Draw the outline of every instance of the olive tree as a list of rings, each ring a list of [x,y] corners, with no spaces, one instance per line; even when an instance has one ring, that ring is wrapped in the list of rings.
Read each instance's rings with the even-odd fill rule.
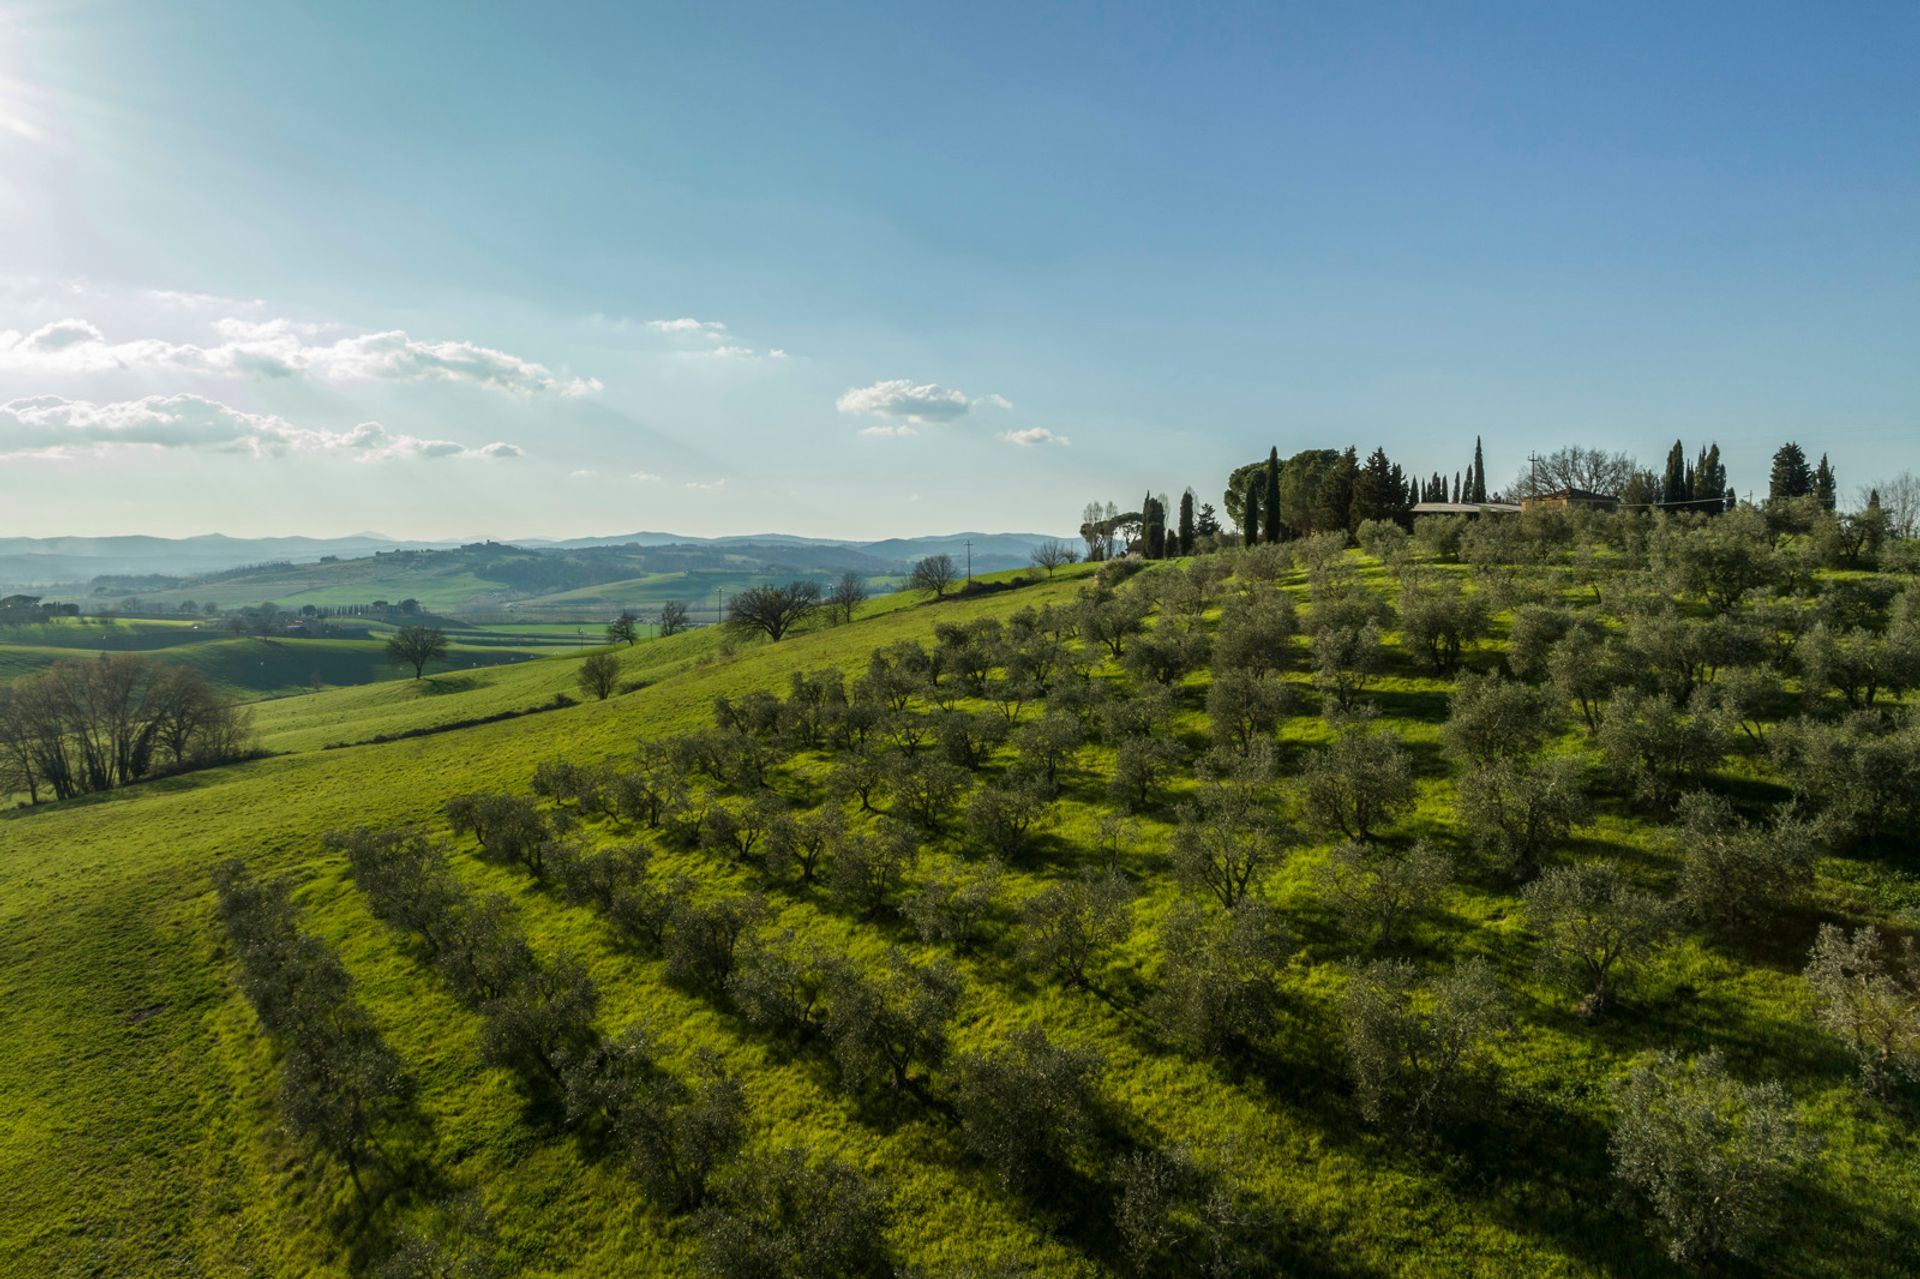
[[[918,842],[906,825],[888,819],[871,828],[843,830],[831,837],[827,883],[830,893],[846,908],[871,918],[889,912],[918,853]]]
[[[1099,1101],[1097,1087],[1105,1060],[1091,1048],[1056,1045],[1039,1026],[1019,1027],[994,1046],[961,1054],[954,1062],[953,1096],[964,1142],[1010,1191],[1036,1187],[1050,1168],[1066,1165],[1094,1130]]]
[[[1479,675],[1465,674],[1458,680],[1449,701],[1449,715],[1442,737],[1449,751],[1470,767],[1531,756],[1564,730],[1565,705],[1553,690],[1501,678],[1498,674]]]
[[[1177,901],[1159,929],[1160,956],[1159,987],[1149,1007],[1169,1037],[1201,1053],[1212,1054],[1255,1043],[1270,1031],[1280,1004],[1279,965],[1292,947],[1292,939],[1272,908],[1259,899],[1249,899],[1232,911],[1213,909],[1187,898]]]
[[[814,1163],[802,1151],[788,1147],[767,1157],[741,1163],[717,1203],[702,1212],[699,1222],[701,1242],[700,1271],[710,1279],[823,1279],[827,1276],[874,1279],[890,1273],[885,1233],[887,1217],[884,1194],[856,1169],[834,1158]]]
[[[1764,926],[1812,886],[1822,839],[1817,825],[1784,808],[1771,824],[1742,819],[1723,796],[1697,790],[1681,800],[1673,843],[1683,860],[1677,899],[1692,917],[1723,926]]]
[[[1659,897],[1634,887],[1614,864],[1604,862],[1590,862],[1551,869],[1524,889],[1523,898],[1529,926],[1542,937],[1538,960],[1542,973],[1581,992],[1580,1010],[1583,1015],[1597,1015],[1610,1005],[1617,975],[1657,947],[1672,928],[1673,912]]]
[[[1507,1024],[1506,999],[1486,961],[1476,956],[1423,985],[1413,964],[1405,960],[1377,960],[1351,972],[1341,1001],[1346,1051],[1363,1113],[1374,1122],[1397,1122],[1412,1130],[1421,1130],[1463,1109],[1470,1098],[1470,1084],[1491,1066],[1491,1043]]]
[[[1547,855],[1569,838],[1574,827],[1586,821],[1591,809],[1582,785],[1582,764],[1576,758],[1558,757],[1532,764],[1510,761],[1488,764],[1465,775],[1459,781],[1458,802],[1460,823],[1477,849],[1489,856],[1495,865],[1517,880],[1532,878]]]
[[[1823,1028],[1844,1040],[1860,1062],[1863,1083],[1883,1101],[1898,1078],[1920,1081],[1920,952],[1912,937],[1904,938],[1897,953],[1883,944],[1880,934],[1869,925],[1857,929],[1851,936],[1834,924],[1821,925],[1804,975],[1815,1000],[1817,1021]]]
[[[1393,945],[1395,927],[1408,918],[1433,908],[1453,878],[1452,858],[1423,840],[1404,852],[1354,839],[1339,845],[1318,869],[1317,880],[1322,893],[1333,901],[1351,934],[1372,934],[1367,940],[1381,946]]]
[[[1003,867],[997,858],[989,857],[976,862],[943,865],[928,874],[905,901],[904,912],[923,940],[968,948],[978,941],[988,917],[1000,908]]]
[[[1229,910],[1257,891],[1298,842],[1294,833],[1275,817],[1261,800],[1257,769],[1244,768],[1236,772],[1205,779],[1194,801],[1184,805],[1173,845],[1174,875],[1185,890],[1208,892]]]
[[[1347,720],[1338,726],[1333,743],[1313,753],[1300,778],[1300,795],[1307,818],[1317,829],[1351,838],[1368,838],[1412,808],[1415,798],[1411,762],[1397,735],[1374,730],[1362,720]]]
[[[1028,900],[1022,911],[1025,956],[1032,965],[1053,971],[1071,986],[1091,987],[1093,975],[1114,947],[1123,941],[1131,930],[1132,885],[1118,872],[1088,872],[1053,883]]]
[[[941,1066],[948,1048],[948,1025],[963,991],[962,979],[952,964],[944,960],[918,966],[896,949],[889,950],[882,973],[871,978],[850,964],[835,971],[829,985],[825,1031],[845,1083],[853,1091],[882,1083],[897,1091],[919,1088],[920,1082],[914,1068],[931,1069]]]
[[[1779,1083],[1744,1084],[1732,1077],[1717,1050],[1688,1063],[1669,1051],[1636,1067],[1615,1091],[1617,1118],[1610,1141],[1616,1176],[1642,1197],[1655,1215],[1654,1233],[1665,1238],[1669,1256],[1677,1262],[1699,1262],[1720,1254],[1751,1260],[1778,1227],[1789,1183],[1818,1146],[1804,1129]]]

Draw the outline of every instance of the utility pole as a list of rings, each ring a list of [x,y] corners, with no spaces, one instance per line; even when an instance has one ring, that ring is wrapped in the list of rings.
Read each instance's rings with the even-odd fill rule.
[[[1530,465],[1530,477],[1529,486],[1531,491],[1527,496],[1540,496],[1540,489],[1538,477],[1539,461],[1537,454],[1530,452],[1528,460]]]
[[[967,581],[970,586],[972,581],[971,560],[971,540],[970,538],[965,541],[966,555],[966,569]]]

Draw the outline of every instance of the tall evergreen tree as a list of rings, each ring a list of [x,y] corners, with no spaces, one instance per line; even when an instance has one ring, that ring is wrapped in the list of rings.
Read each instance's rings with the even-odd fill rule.
[[[1708,514],[1719,514],[1729,506],[1725,499],[1728,486],[1726,473],[1716,441],[1715,442],[1702,449],[1694,469],[1693,488],[1694,508]]]
[[[1661,485],[1660,502],[1664,507],[1684,509],[1691,496],[1687,484],[1685,450],[1681,441],[1675,440],[1668,454]]]
[[[1356,448],[1348,446],[1322,480],[1315,507],[1314,531],[1321,532],[1338,530],[1351,531],[1354,526],[1352,515],[1354,493],[1359,477],[1360,467]]]
[[[1260,509],[1265,487],[1262,474],[1256,473],[1248,477],[1243,502],[1242,538],[1244,546],[1252,546],[1259,543],[1261,526]]]
[[[1823,453],[1819,463],[1813,474],[1811,484],[1811,494],[1817,498],[1824,509],[1830,512],[1836,509],[1837,501],[1837,483],[1835,474],[1828,460],[1827,455]]]
[[[1142,535],[1145,557],[1149,559],[1159,559],[1164,557],[1165,545],[1164,509],[1150,491],[1143,498],[1141,511]]]
[[[1272,447],[1264,474],[1264,490],[1262,508],[1264,538],[1269,544],[1279,542],[1282,537],[1280,469],[1277,447]]]
[[[1178,520],[1178,555],[1187,556],[1192,554],[1195,540],[1195,511],[1194,494],[1190,487],[1183,492],[1180,502]]]
[[[1773,456],[1769,480],[1769,499],[1775,500],[1807,496],[1812,490],[1812,477],[1804,452],[1796,442],[1787,442]]]
[[[1471,501],[1479,503],[1487,502],[1484,460],[1481,437],[1476,435],[1473,463],[1473,480]]]
[[[1210,503],[1201,503],[1194,523],[1197,537],[1214,538],[1218,536],[1220,528],[1215,508]]]
[[[1388,508],[1383,518],[1391,519],[1407,527],[1411,525],[1411,507],[1418,499],[1416,482],[1410,479],[1398,463],[1390,465],[1388,476]]]
[[[1456,472],[1453,478],[1452,491],[1452,501],[1459,504],[1462,500],[1461,477],[1460,472]]]
[[[1386,486],[1389,464],[1382,448],[1377,447],[1356,472],[1351,496],[1348,523],[1355,527],[1366,520],[1379,519],[1386,504]]]

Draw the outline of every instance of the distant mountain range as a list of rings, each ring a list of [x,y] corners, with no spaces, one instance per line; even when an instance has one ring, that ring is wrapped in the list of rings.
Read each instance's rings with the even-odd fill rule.
[[[25,590],[40,587],[75,587],[97,577],[129,575],[197,576],[268,563],[312,564],[328,558],[352,560],[400,550],[451,550],[462,542],[394,539],[372,532],[337,538],[291,537],[238,538],[217,534],[175,539],[140,535],[98,537],[0,538],[0,587]],[[643,530],[631,534],[567,539],[513,539],[503,543],[528,550],[557,552],[628,546],[647,548],[671,547],[820,549],[845,552],[848,563],[873,564],[879,573],[903,568],[925,555],[947,553],[964,566],[970,541],[974,571],[987,572],[1026,565],[1035,545],[1051,539],[1043,534],[963,532],[946,535],[866,541],[768,533],[707,538]]]

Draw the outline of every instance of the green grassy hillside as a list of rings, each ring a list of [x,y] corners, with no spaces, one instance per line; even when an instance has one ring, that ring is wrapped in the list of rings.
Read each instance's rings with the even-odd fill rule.
[[[577,656],[287,697],[257,710],[271,757],[0,818],[0,1274],[347,1274],[376,1264],[396,1221],[424,1221],[449,1193],[475,1193],[511,1274],[689,1274],[700,1256],[694,1221],[653,1207],[609,1154],[512,1074],[480,1064],[480,1023],[405,939],[380,924],[323,833],[344,826],[414,825],[445,835],[445,799],[475,789],[525,792],[540,762],[627,763],[640,743],[708,728],[716,696],[785,690],[790,675],[830,667],[855,676],[878,647],[932,641],[934,626],[1070,605],[1089,576],[1084,565],[1051,581],[935,605],[889,596],[851,625],[747,644],[710,629],[617,651],[629,693],[385,744],[322,748],[579,698]],[[1441,747],[1454,674],[1436,674],[1392,631],[1386,668],[1367,693],[1412,760],[1417,803],[1384,837],[1397,848],[1424,838],[1455,854],[1461,867],[1436,904],[1385,950],[1431,974],[1468,955],[1486,958],[1515,1009],[1513,1029],[1497,1041],[1494,1101],[1477,1117],[1420,1139],[1362,1118],[1344,1068],[1339,1006],[1350,964],[1376,953],[1343,928],[1318,875],[1336,840],[1308,835],[1262,890],[1294,935],[1275,1029],[1246,1051],[1211,1054],[1170,1045],[1151,1011],[1162,964],[1156,930],[1183,897],[1169,862],[1182,803],[1201,789],[1190,761],[1160,785],[1116,855],[1134,895],[1131,932],[1079,990],[1021,963],[1018,904],[1096,864],[1115,750],[1090,743],[1062,769],[1055,823],[1006,868],[1006,902],[975,949],[924,943],[901,917],[862,918],[817,889],[770,882],[753,864],[677,845],[611,816],[583,817],[589,842],[649,841],[656,875],[685,874],[701,893],[764,888],[775,926],[867,965],[893,944],[919,959],[951,958],[965,981],[952,1032],[956,1051],[989,1045],[1024,1023],[1100,1053],[1105,1114],[1093,1150],[1040,1194],[1011,1194],[961,1142],[940,1073],[927,1102],[846,1092],[827,1054],[754,1031],[727,1001],[668,983],[660,956],[622,945],[604,918],[456,841],[453,864],[472,889],[505,894],[540,954],[579,954],[602,994],[595,1023],[606,1035],[643,1021],[677,1070],[707,1050],[741,1081],[750,1107],[749,1158],[797,1143],[868,1173],[889,1197],[889,1249],[909,1274],[1128,1274],[1114,1217],[1121,1155],[1188,1144],[1225,1180],[1218,1221],[1245,1249],[1241,1273],[1680,1274],[1638,1220],[1617,1208],[1607,1153],[1611,1083],[1657,1048],[1722,1049],[1743,1077],[1787,1076],[1793,1101],[1826,1140],[1762,1266],[1786,1274],[1905,1274],[1920,1264],[1920,1147],[1910,1102],[1882,1106],[1859,1091],[1843,1047],[1815,1027],[1801,969],[1815,923],[1848,916],[1894,923],[1920,905],[1910,848],[1843,848],[1822,859],[1813,889],[1769,934],[1727,937],[1691,928],[1649,961],[1616,1012],[1591,1021],[1533,968],[1535,945],[1513,883],[1476,860],[1458,818],[1457,769]],[[296,877],[302,924],[335,947],[417,1090],[408,1126],[384,1137],[405,1177],[375,1177],[389,1196],[369,1213],[338,1166],[305,1150],[279,1120],[277,1052],[233,984],[233,951],[213,917],[209,872],[229,856]],[[1616,859],[1636,884],[1670,893],[1682,856],[1654,816],[1593,773],[1597,814],[1557,856]],[[1298,821],[1289,785],[1331,740],[1296,638],[1281,677],[1300,697],[1278,734],[1282,783],[1266,794]],[[1160,735],[1193,760],[1208,746],[1205,668],[1175,680],[1177,706]],[[828,755],[799,750],[774,767],[772,790],[806,806],[822,802]],[[1755,752],[1733,750],[1713,783],[1749,804],[1785,794]],[[909,885],[979,856],[959,820],[927,838]],[[1126,694],[1142,687],[1082,638],[1093,679]],[[1234,587],[1309,599],[1301,571]],[[1505,613],[1464,669],[1501,664]],[[1550,750],[1589,760],[1586,736],[1570,723]],[[1148,590],[1179,567],[1166,564],[1126,588]],[[1368,563],[1365,582],[1384,595],[1391,578]],[[1003,748],[984,775],[1005,777],[1012,754]]]

